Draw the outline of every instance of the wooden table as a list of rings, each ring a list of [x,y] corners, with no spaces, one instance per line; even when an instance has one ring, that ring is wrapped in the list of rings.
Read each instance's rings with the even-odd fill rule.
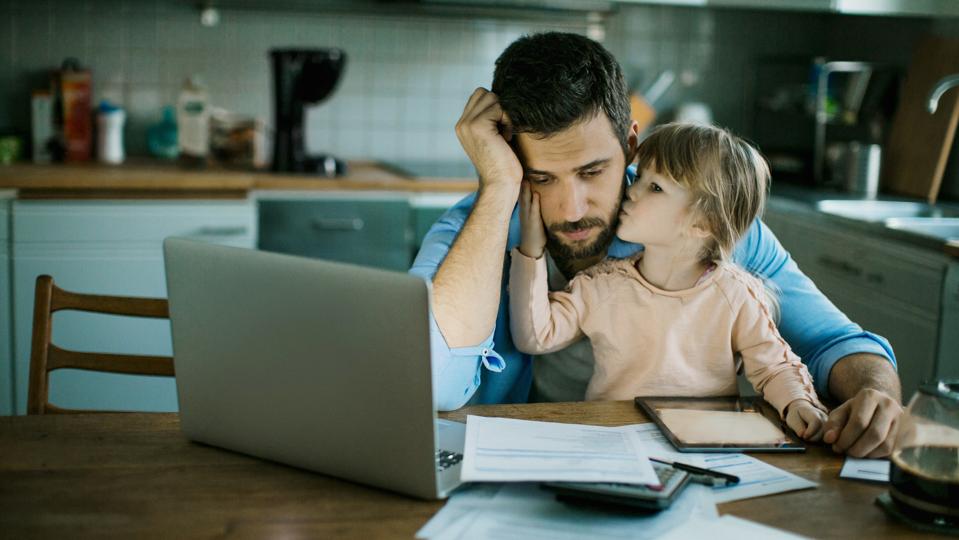
[[[442,502],[425,502],[190,442],[181,434],[177,414],[111,414],[64,416],[0,417],[0,538],[61,537],[185,538],[192,537],[372,538],[411,537],[441,506]],[[843,459],[824,448],[814,448],[803,455],[760,455],[763,460],[819,483],[820,488],[719,505],[721,511],[812,537],[835,538],[917,538],[921,535],[887,518],[872,502],[884,487],[837,478]],[[629,402],[592,402],[582,403],[474,406],[441,416],[464,421],[467,414],[608,425],[632,424],[647,421]]]

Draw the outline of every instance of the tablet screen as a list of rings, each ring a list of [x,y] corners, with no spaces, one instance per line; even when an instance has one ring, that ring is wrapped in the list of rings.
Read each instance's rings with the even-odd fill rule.
[[[720,441],[726,444],[751,445],[761,444],[765,445],[786,443],[787,439],[783,431],[757,412],[738,412],[661,408],[657,410],[661,420],[677,438],[691,444],[713,443]]]
[[[722,397],[718,398],[646,397],[636,397],[635,402],[658,426],[666,437],[679,451],[694,452],[712,451],[721,452],[766,451],[803,451],[804,447],[799,439],[783,425],[774,409],[760,398]]]

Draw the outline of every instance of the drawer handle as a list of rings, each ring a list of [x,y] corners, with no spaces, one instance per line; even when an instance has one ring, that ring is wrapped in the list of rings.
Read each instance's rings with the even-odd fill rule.
[[[363,219],[355,217],[353,218],[313,218],[312,223],[313,229],[323,231],[360,231],[364,229],[365,223]]]
[[[198,229],[195,236],[245,236],[248,232],[248,228],[244,226],[205,226]]]
[[[863,273],[862,269],[842,260],[838,260],[827,256],[820,256],[817,261],[823,266],[843,273],[853,277],[860,277]]]

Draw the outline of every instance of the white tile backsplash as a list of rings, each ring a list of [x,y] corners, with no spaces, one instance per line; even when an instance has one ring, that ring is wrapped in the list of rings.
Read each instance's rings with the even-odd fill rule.
[[[569,18],[473,19],[465,17],[281,11],[221,8],[221,23],[215,28],[202,27],[193,2],[177,0],[0,0],[0,134],[12,131],[27,135],[29,90],[45,82],[45,71],[56,68],[65,56],[75,56],[94,70],[96,94],[118,95],[128,109],[128,154],[145,153],[145,127],[159,118],[161,106],[174,103],[184,79],[196,73],[207,86],[213,104],[270,121],[272,114],[272,81],[268,50],[280,47],[340,47],[347,52],[347,70],[332,96],[307,115],[309,150],[333,152],[350,158],[465,160],[453,130],[468,97],[477,86],[490,87],[496,57],[520,35],[548,30],[586,32],[586,16],[580,22]],[[873,41],[844,37],[835,18],[816,15],[621,4],[606,19],[605,43],[623,64],[628,81],[649,82],[663,68],[704,71],[698,86],[674,89],[665,104],[693,98],[712,104],[718,121],[745,132],[741,90],[745,69],[756,55],[793,54],[823,50],[859,50],[880,42],[913,39],[922,23],[912,22],[907,36],[889,35],[890,24],[856,20],[857,33]],[[888,43],[885,48],[908,48],[909,43]],[[956,24],[939,23],[938,29],[952,30]]]

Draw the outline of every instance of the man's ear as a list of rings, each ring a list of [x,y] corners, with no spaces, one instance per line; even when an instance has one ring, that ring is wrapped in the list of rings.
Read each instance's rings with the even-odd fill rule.
[[[627,135],[627,147],[626,164],[627,166],[631,164],[635,161],[639,144],[639,127],[637,121],[632,120]]]

